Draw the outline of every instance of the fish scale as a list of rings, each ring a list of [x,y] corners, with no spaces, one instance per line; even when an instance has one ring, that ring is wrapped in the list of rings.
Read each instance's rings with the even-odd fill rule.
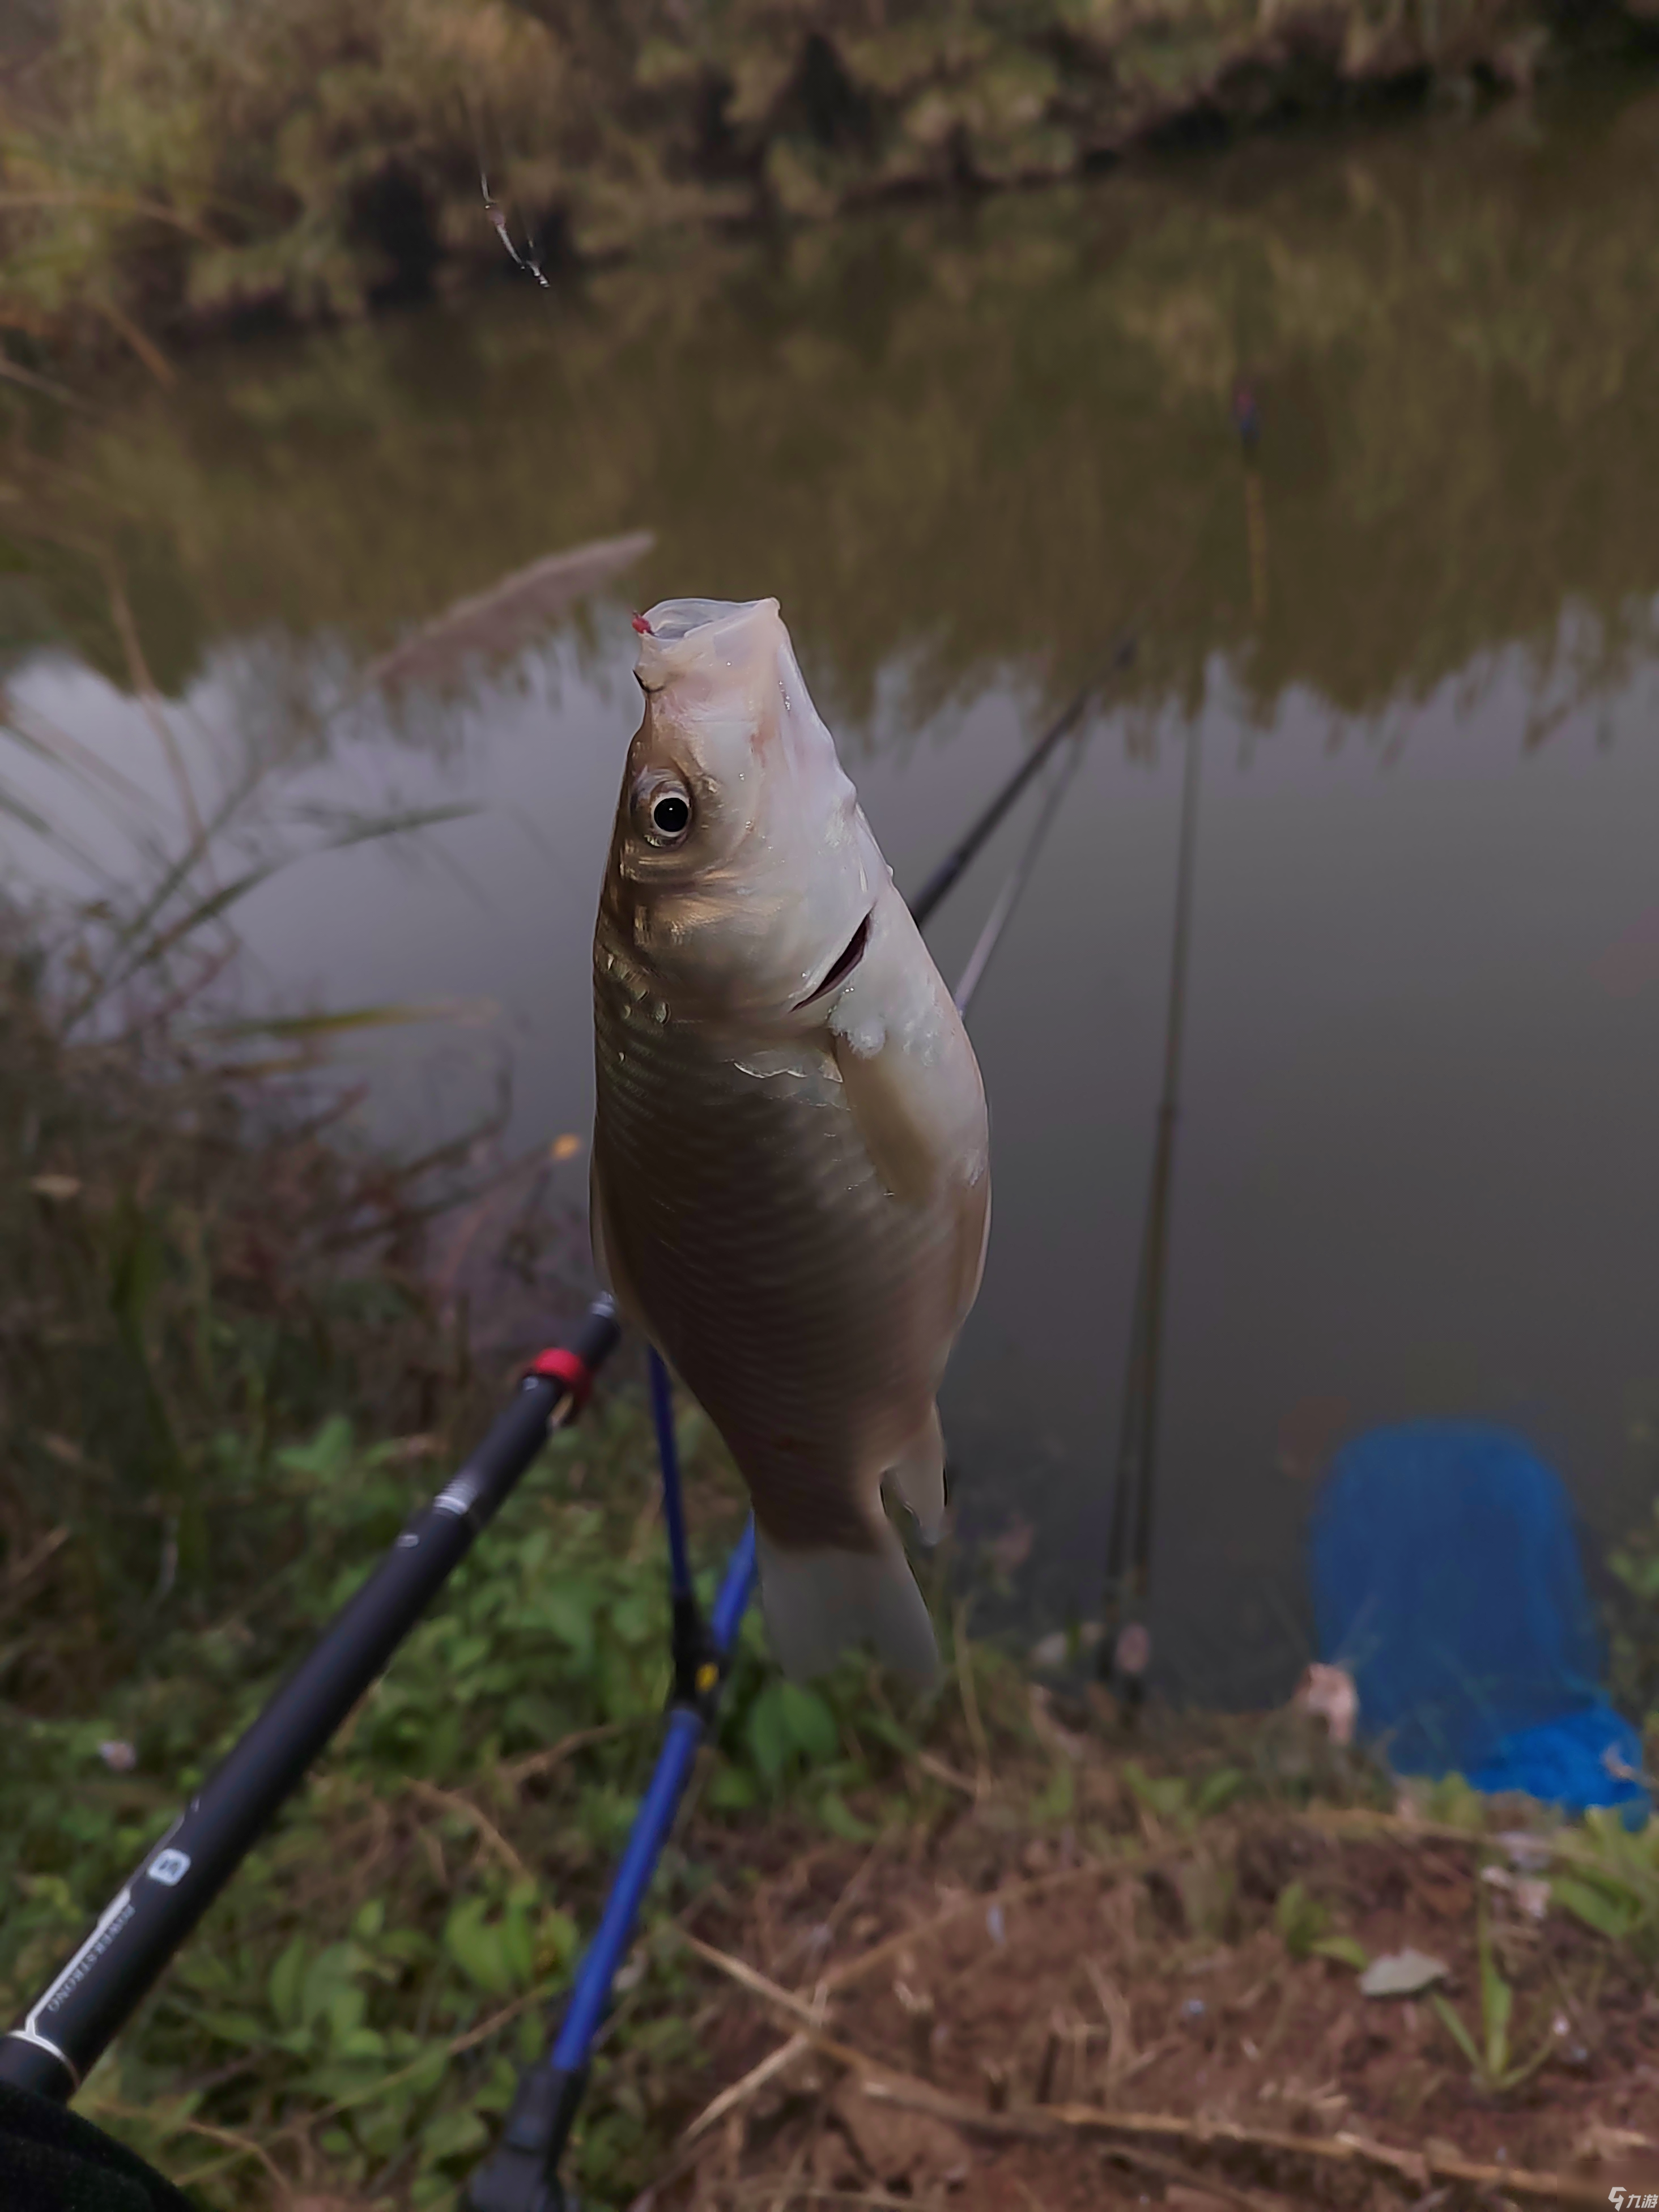
[[[867,1403],[882,1401],[905,1366],[905,1304],[918,1269],[941,1243],[939,1223],[921,1210],[894,1206],[879,1182],[831,1073],[799,1086],[805,1096],[780,1095],[775,1079],[744,1077],[690,1024],[660,1024],[602,989],[595,1010],[600,1047],[617,1054],[614,1076],[602,1094],[599,1141],[608,1178],[649,1194],[639,1209],[620,1205],[611,1215],[618,1268],[658,1333],[664,1352],[729,1443],[757,1491],[799,1484],[799,1467],[768,1447],[776,1434],[802,1430],[818,1441],[817,1474],[872,1479],[861,1416]],[[836,1541],[866,1540],[857,1518],[837,1516]],[[757,1510],[787,1534],[793,1516],[769,1511],[757,1497]],[[810,1273],[798,1263],[804,1247],[817,1253]],[[672,1153],[661,1143],[665,1126],[677,1133]]]
[[[629,751],[594,938],[597,1114],[592,1158],[595,1249],[619,1297],[697,1398],[731,1450],[754,1502],[763,1603],[775,1649],[798,1678],[819,1672],[863,1638],[901,1670],[925,1678],[938,1657],[925,1606],[881,1501],[884,1477],[932,1534],[943,1514],[943,1450],[934,1395],[982,1266],[989,1192],[984,1092],[962,1021],[900,896],[800,677],[775,600],[665,603],[635,618],[646,715]]]

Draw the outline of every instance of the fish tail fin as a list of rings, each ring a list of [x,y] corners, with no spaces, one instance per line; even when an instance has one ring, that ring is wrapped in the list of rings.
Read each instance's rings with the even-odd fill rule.
[[[772,1649],[787,1675],[799,1682],[830,1672],[843,1653],[867,1638],[883,1663],[922,1684],[933,1680],[939,1657],[932,1623],[896,1532],[883,1516],[876,1548],[857,1552],[842,1548],[793,1549],[775,1544],[757,1528],[757,1548],[763,1606]]]
[[[886,1470],[885,1480],[901,1502],[914,1514],[922,1541],[930,1547],[938,1542],[942,1532],[945,1504],[945,1449],[936,1402],[929,1407],[927,1420],[894,1463]]]

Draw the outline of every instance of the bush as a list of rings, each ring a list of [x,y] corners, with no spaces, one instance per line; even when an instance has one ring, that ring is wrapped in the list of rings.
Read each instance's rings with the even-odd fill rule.
[[[1417,19],[1358,0],[1301,15],[1293,39],[1245,0],[1166,0],[1150,12],[1121,0],[921,1],[877,9],[829,0],[781,9],[763,0],[688,9],[677,0],[59,0],[58,33],[12,71],[0,157],[0,324],[60,342],[69,328],[120,338],[157,365],[147,333],[258,309],[308,318],[420,294],[444,272],[508,266],[480,203],[480,167],[546,258],[606,257],[686,223],[817,219],[882,194],[1030,182],[1077,172],[1194,114],[1248,125],[1315,101],[1337,102],[1376,82],[1422,86],[1434,76],[1528,83],[1553,27],[1574,20],[1541,0],[1478,0]],[[1597,21],[1597,37],[1640,33],[1640,0]]]

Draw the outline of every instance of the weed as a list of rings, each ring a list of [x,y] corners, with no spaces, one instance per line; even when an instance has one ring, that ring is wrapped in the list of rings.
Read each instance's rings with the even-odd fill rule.
[[[1554,1850],[1559,1866],[1551,1883],[1554,1900],[1585,1925],[1614,1942],[1627,1944],[1649,1965],[1659,1959],[1659,1822],[1650,1819],[1639,1831],[1627,1829],[1617,1810],[1594,1808],[1585,1814],[1581,1834],[1558,1842]]]
[[[1245,1777],[1239,1769],[1227,1765],[1214,1769],[1196,1781],[1182,1775],[1150,1777],[1138,1762],[1127,1761],[1122,1770],[1123,1778],[1138,1802],[1153,1817],[1183,1835],[1192,1834],[1201,1820],[1222,1811],[1237,1798],[1245,1784]]]
[[[1300,1961],[1316,1955],[1361,1971],[1368,1962],[1364,1950],[1353,1937],[1331,1932],[1334,1917],[1328,1906],[1311,1894],[1299,1881],[1291,1881],[1280,1893],[1275,1903],[1274,1923],[1291,1957]]]
[[[1512,2039],[1514,1992],[1498,1964],[1490,1926],[1490,1911],[1485,1885],[1477,1885],[1477,1944],[1480,2006],[1479,2033],[1474,2033],[1440,1991],[1430,1991],[1431,2004],[1468,2064],[1476,2085],[1492,2094],[1507,2093],[1529,2080],[1553,2053],[1554,2038],[1547,2028],[1534,2051],[1526,2057],[1516,2057]]]
[[[1620,1601],[1613,1614],[1612,1677],[1616,1695],[1626,1709],[1659,1718],[1659,1502],[1657,1498],[1649,1516],[1608,1554],[1607,1565],[1619,1588]],[[1650,1413],[1632,1423],[1632,1440],[1640,1442],[1651,1457],[1659,1427]]]

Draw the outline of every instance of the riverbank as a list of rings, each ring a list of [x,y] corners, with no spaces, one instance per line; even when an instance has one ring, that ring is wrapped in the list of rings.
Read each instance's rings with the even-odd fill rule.
[[[810,1692],[779,1681],[750,1615],[690,1815],[667,1852],[599,2058],[568,2171],[596,2208],[949,2199],[972,2212],[1148,2197],[1188,2207],[1284,2203],[1404,2204],[1419,2188],[1587,2203],[1644,2176],[1659,2058],[1659,1826],[1631,1838],[1608,1818],[1560,1830],[1524,1803],[1483,1807],[1455,1781],[1408,1798],[1304,1717],[1120,1717],[1101,1694],[1036,1688],[1010,1656],[969,1639],[975,1563],[954,1560],[932,1591],[947,1666],[930,1698],[907,1703],[862,1664]],[[460,1238],[430,1240],[453,1188],[362,1152],[303,1093],[302,1028],[264,1065],[209,1024],[202,973],[167,964],[214,922],[143,928],[155,887],[127,914],[15,933],[0,977],[0,1255],[5,1268],[0,1540],[0,2011],[36,1991],[174,1808],[243,1728],[498,1399],[557,1282],[526,1253],[526,1198],[493,1213],[467,1194]],[[580,1427],[557,1439],[85,2087],[80,2106],[226,2212],[445,2206],[488,2145],[595,1917],[654,1748],[667,1682],[665,1583],[649,1428],[624,1363]],[[681,1437],[700,1545],[711,1566],[739,1522],[740,1493],[705,1424],[688,1415]],[[459,1245],[511,1225],[519,1285],[487,1340],[456,1310]],[[1392,1996],[1366,1994],[1366,1969],[1414,1952],[1429,1979]],[[118,941],[146,954],[118,992]]]
[[[166,380],[168,343],[228,325],[337,319],[511,270],[479,191],[482,167],[514,247],[549,272],[612,259],[692,226],[749,228],[815,222],[886,198],[984,191],[1088,173],[1135,152],[1386,103],[1477,100],[1526,87],[1577,58],[1659,52],[1652,0],[1050,0],[1015,12],[993,4],[731,9],[711,19],[653,0],[622,15],[592,0],[560,9],[512,0],[464,9],[449,0],[265,0],[240,12],[234,42],[209,0],[40,0],[0,46],[0,324],[25,374],[82,353],[125,348]]]
[[[1150,1712],[1129,1737],[1103,1712],[1033,1696],[994,1654],[956,1643],[943,1691],[919,1709],[890,1705],[879,1682],[854,1668],[823,1692],[788,1692],[766,1670],[751,1622],[722,1722],[626,1963],[564,2172],[594,2212],[941,2201],[975,2212],[1158,2202],[1191,2212],[1302,2204],[1393,2212],[1435,2191],[1443,2204],[1596,2204],[1659,2173],[1652,2111],[1659,2072],[1659,1829],[1627,1838],[1611,1820],[1556,1830],[1522,1802],[1483,1808],[1454,1783],[1395,1808],[1380,1777],[1279,1718],[1211,1724]],[[649,1497],[642,1429],[615,1415],[559,1449],[402,1655],[82,2094],[79,2107],[227,2212],[396,2212],[447,2205],[488,2148],[594,1918],[659,1725],[663,1596],[649,1516],[623,1528]],[[183,1650],[174,1670],[79,1726],[30,1729],[0,1835],[13,1880],[0,2000],[12,2006],[52,1969],[197,1770]],[[338,1587],[404,1486],[382,1455],[354,1455],[337,1431],[283,1464],[324,1524],[301,1602]],[[227,1632],[194,1654],[226,1674]]]
[[[1164,1753],[1156,1778],[1122,1750],[1085,1742],[1071,1752],[1079,1820],[1063,1826],[1012,1817],[1006,1802],[961,1808],[923,1844],[831,1849],[769,1875],[727,1938],[744,1955],[692,1938],[692,1953],[721,1993],[711,2087],[651,2206],[939,2202],[975,2212],[1160,2202],[1193,2212],[1412,2203],[1605,2204],[1611,2189],[1658,2187],[1659,2016],[1650,1948],[1607,1946],[1562,1900],[1588,1901],[1564,1866],[1547,1879],[1543,1846],[1472,1811],[1439,1820],[1292,1802],[1200,1756]],[[1626,1849],[1597,1827],[1564,1850]],[[1234,1738],[1259,1758],[1272,1739],[1257,1729]]]
[[[1009,1658],[971,1643],[940,1582],[934,1610],[953,1629],[941,1688],[914,1706],[854,1665],[820,1692],[780,1683],[750,1617],[693,1814],[668,1852],[573,2150],[572,2173],[596,2206],[949,2195],[967,2211],[1196,2187],[1233,2204],[1247,2183],[1343,2204],[1360,2168],[1390,2206],[1413,2182],[1477,2190],[1501,2172],[1565,2176],[1585,2202],[1639,2155],[1659,2062],[1659,1860],[1609,1820],[1558,1832],[1523,1805],[1487,1810],[1454,1782],[1400,1808],[1384,1777],[1295,1716],[1214,1722],[1151,1712],[1127,1733],[1106,1700],[1035,1690]],[[270,1090],[289,1077],[191,1047],[156,969],[85,1039],[52,983],[85,971],[14,951],[0,975],[0,1224],[8,1280],[0,1569],[1,2008],[11,2014],[46,1977],[179,1801],[222,1753],[477,1425],[511,1372],[501,1345],[483,1359],[442,1295],[412,1176],[366,1158]],[[81,2106],[223,2209],[446,2203],[487,2144],[596,1912],[653,1751],[666,1680],[664,1584],[648,1426],[624,1372],[504,1512],[88,2085]],[[702,1423],[683,1433],[700,1538],[711,1563],[738,1523],[737,1486]],[[1356,1979],[1371,1960],[1411,1949],[1440,1962],[1431,1990],[1374,2000]]]

